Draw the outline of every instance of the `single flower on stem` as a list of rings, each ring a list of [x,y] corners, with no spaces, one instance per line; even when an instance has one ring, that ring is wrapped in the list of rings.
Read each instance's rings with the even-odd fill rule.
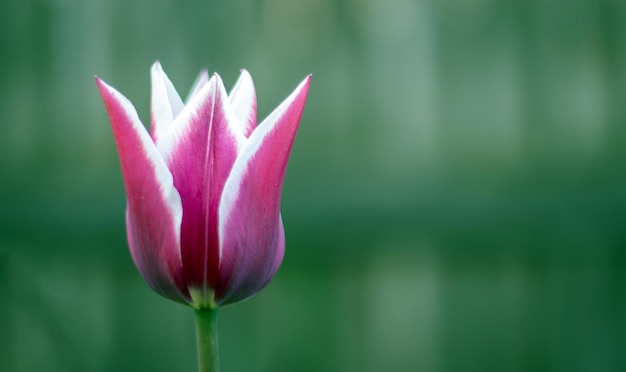
[[[152,68],[151,124],[149,133],[140,120],[132,103],[116,90],[96,77],[96,81],[110,118],[119,155],[127,197],[126,226],[131,255],[140,273],[153,290],[168,298],[188,305],[195,309],[201,371],[218,371],[215,312],[218,307],[243,300],[258,292],[268,284],[282,262],[285,245],[284,229],[280,213],[280,197],[289,155],[304,107],[310,83],[310,75],[262,122],[257,125],[256,93],[250,75],[244,70],[231,92],[227,93],[219,75],[215,74],[209,79],[207,71],[201,72],[185,104],[157,61]]]

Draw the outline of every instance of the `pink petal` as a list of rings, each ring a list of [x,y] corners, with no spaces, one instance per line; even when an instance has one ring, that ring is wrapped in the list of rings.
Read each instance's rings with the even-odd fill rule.
[[[173,85],[163,70],[158,60],[152,67],[151,72],[151,83],[152,87],[151,100],[151,135],[154,141],[157,142],[162,132],[170,125],[183,109],[184,105],[181,99]]]
[[[158,293],[173,300],[184,302],[190,300],[189,295],[183,283],[181,254],[179,244],[180,225],[182,218],[182,206],[179,194],[174,187],[172,176],[145,128],[140,121],[132,104],[121,94],[96,77],[97,84],[109,115],[118,149],[127,197],[127,217],[128,237],[131,254],[138,269],[149,285]]]
[[[219,215],[220,253],[219,280],[216,293],[216,304],[225,304],[242,300],[254,294],[271,279],[280,263],[284,249],[284,238],[280,216],[280,198],[284,176],[290,151],[303,110],[310,82],[310,75],[296,89],[270,116],[253,131],[246,145],[238,157],[226,182],[220,203]]]
[[[240,148],[245,143],[245,138],[239,129],[222,82],[217,74],[195,95],[171,125],[159,144],[159,148],[172,172],[175,186],[181,195],[184,212],[181,229],[181,251],[187,282],[197,305],[211,305],[212,297],[212,289],[217,279],[218,254],[217,219],[217,208],[224,184]]]
[[[241,71],[240,77],[230,93],[229,98],[234,111],[245,137],[249,137],[257,124],[257,105],[255,89],[250,74],[245,69]]]
[[[257,292],[264,288],[271,280],[279,268],[281,264],[284,257],[285,245],[285,235],[283,222],[281,217],[279,217],[279,236],[278,245],[273,263],[269,275],[265,281],[260,283],[255,292]]]

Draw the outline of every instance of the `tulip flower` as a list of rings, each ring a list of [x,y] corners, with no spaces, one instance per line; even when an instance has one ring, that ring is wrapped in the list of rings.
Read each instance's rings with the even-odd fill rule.
[[[196,310],[198,322],[214,328],[215,308],[240,301],[255,294],[267,285],[281,264],[285,246],[284,230],[280,212],[280,197],[289,155],[304,107],[310,83],[310,75],[263,121],[257,125],[256,95],[252,79],[244,69],[229,95],[218,74],[214,74],[210,79],[204,70],[194,85],[185,104],[157,61],[151,69],[152,88],[150,132],[146,130],[130,101],[97,77],[96,81],[111,122],[120,160],[127,197],[126,225],[129,248],[136,267],[151,288],[165,297],[191,306]],[[198,341],[203,336],[199,330]]]

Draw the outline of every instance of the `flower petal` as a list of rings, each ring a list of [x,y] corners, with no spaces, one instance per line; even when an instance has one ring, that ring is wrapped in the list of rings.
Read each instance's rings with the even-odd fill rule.
[[[183,283],[181,254],[179,245],[180,227],[182,216],[182,206],[180,196],[173,184],[172,176],[145,128],[140,121],[132,104],[121,94],[96,77],[97,84],[109,115],[118,149],[127,197],[127,217],[128,237],[131,254],[138,269],[149,285],[158,293],[173,300],[184,302],[190,300],[189,295]]]
[[[170,126],[167,132],[159,143],[159,149],[173,175],[175,187],[183,197],[182,202],[184,212],[181,229],[181,251],[187,282],[194,296],[194,302],[200,306],[209,306],[212,302],[212,289],[217,279],[218,253],[217,220],[217,208],[224,184],[240,149],[244,145],[246,140],[239,128],[222,82],[217,74],[194,95],[189,103]]]
[[[237,159],[224,187],[219,210],[219,245],[220,253],[219,278],[215,300],[217,304],[225,304],[240,301],[254,294],[271,279],[280,263],[284,249],[284,239],[280,214],[280,197],[288,158],[303,110],[310,82],[310,75],[296,89],[272,114],[253,131]]]
[[[279,235],[278,246],[276,252],[275,258],[268,276],[266,280],[260,283],[255,292],[257,292],[264,288],[271,280],[279,268],[281,264],[284,257],[285,245],[285,235],[283,222],[281,217],[279,217]]]
[[[208,70],[204,69],[203,69],[197,77],[193,84],[191,89],[185,101],[186,102],[188,103],[195,94],[197,94],[200,90],[202,88],[209,82]]]
[[[151,82],[152,86],[151,101],[151,135],[156,144],[158,141],[161,133],[170,125],[183,109],[184,105],[181,99],[173,85],[163,70],[158,61],[153,64],[151,71]]]
[[[230,93],[229,98],[234,111],[243,132],[246,138],[250,136],[257,124],[257,105],[255,89],[250,74],[244,69],[243,69],[237,82]]]

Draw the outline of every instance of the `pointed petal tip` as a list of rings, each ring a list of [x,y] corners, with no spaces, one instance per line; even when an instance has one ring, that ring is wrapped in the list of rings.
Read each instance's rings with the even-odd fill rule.
[[[281,106],[286,104],[288,106],[298,101],[302,104],[302,110],[304,107],[304,103],[307,98],[311,80],[313,74],[310,74],[305,77],[288,97],[281,105]]]
[[[151,70],[150,68],[152,78],[154,78],[156,76],[167,76],[160,61],[158,60],[156,60],[151,67]]]
[[[94,76],[95,81],[99,92],[106,105],[107,103],[108,97],[112,95],[114,90],[112,87],[111,87],[105,82],[100,78],[98,76]]]
[[[252,77],[246,69],[240,69],[240,74],[235,84],[232,88],[228,96],[238,121],[240,127],[247,139],[257,125],[257,108],[256,93]]]
[[[308,92],[309,90],[312,77],[312,74],[309,74],[299,85],[296,89],[295,95],[297,96],[301,96],[303,100],[303,106],[308,96]]]
[[[203,70],[202,68],[198,76],[197,80],[199,80],[204,79],[208,81],[210,79],[209,74],[209,73],[208,69],[204,68]]]
[[[311,81],[313,75],[312,74],[308,74],[302,82],[301,84],[306,83],[306,85],[310,85],[310,81]]]
[[[99,90],[101,94],[105,100],[106,102],[106,97],[104,97],[105,94],[108,95],[116,97],[121,95],[117,90],[108,84],[103,80],[95,75],[95,80]]]
[[[96,83],[106,106],[110,100],[114,100],[118,101],[122,103],[127,107],[133,107],[132,103],[122,94],[113,87],[108,84],[100,78],[96,77]]]
[[[193,83],[191,88],[185,100],[186,103],[189,103],[194,95],[199,92],[201,88],[202,88],[207,84],[209,83],[209,76],[208,69],[202,69],[198,75]]]
[[[223,81],[221,77],[218,73],[214,73],[213,72],[210,83],[212,81],[214,81],[214,83],[218,89],[218,91],[221,95],[222,93],[226,96],[227,96],[225,87]]]
[[[96,75],[94,75],[94,79],[99,89],[100,89],[100,86],[104,83],[101,78],[100,78]]]
[[[251,75],[248,70],[244,69],[240,69],[240,75],[234,87],[233,88],[233,92],[239,85],[244,84],[246,84],[251,88],[253,89],[253,94],[256,98],[256,93],[254,90],[254,84],[253,79]]]
[[[151,72],[154,77],[155,72],[160,74],[163,73],[163,69],[161,64],[159,60],[156,60],[151,67]]]
[[[240,73],[236,83],[235,82],[235,86],[241,82],[242,78],[244,78],[251,81],[253,80],[248,70],[244,68],[240,68],[239,70],[239,74]]]
[[[288,100],[293,97],[294,98],[301,96],[302,96],[302,98],[306,99],[310,85],[312,74],[309,74],[302,80],[290,95],[287,99]]]

